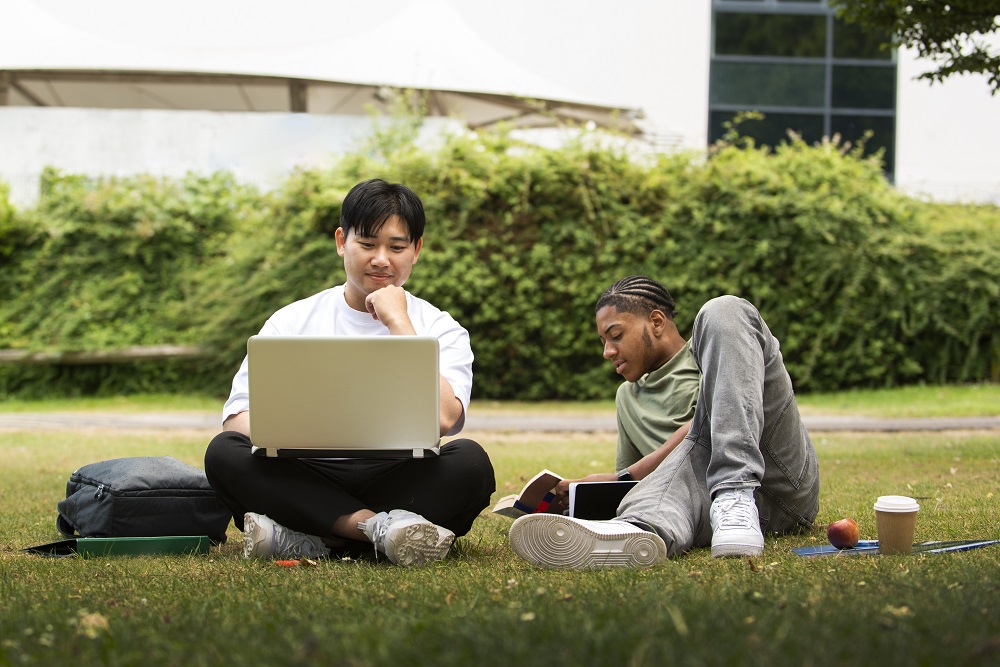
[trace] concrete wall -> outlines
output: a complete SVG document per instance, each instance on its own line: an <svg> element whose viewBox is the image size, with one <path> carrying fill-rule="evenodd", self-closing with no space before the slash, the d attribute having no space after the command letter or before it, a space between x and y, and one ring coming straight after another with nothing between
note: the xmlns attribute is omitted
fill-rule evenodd
<svg viewBox="0 0 1000 667"><path fill-rule="evenodd" d="M944 201L978 202L1000 204L1000 93L991 96L986 76L953 77L942 83L932 84L926 81L917 81L915 77L931 68L923 61L917 60L914 53L905 50L900 53L898 76L896 185L903 191L913 195Z"/></svg>
<svg viewBox="0 0 1000 667"><path fill-rule="evenodd" d="M11 202L21 206L31 205L37 200L39 175L47 165L70 173L115 176L143 173L165 176L182 176L188 172L207 173L230 170L238 180L268 188L276 186L294 167L314 167L331 163L338 154L343 154L372 132L373 120L362 116L323 116L307 114L9 107L0 109L0 178L11 186ZM430 141L446 128L455 128L455 121L429 118L425 126L425 141Z"/></svg>
<svg viewBox="0 0 1000 667"><path fill-rule="evenodd" d="M449 2L481 39L518 66L579 95L579 99L644 109L652 145L661 150L703 150L707 141L711 8L708 0L632 0L626 3L610 3L605 0L510 0L505 4ZM127 174L142 171L170 175L227 168L246 181L269 186L294 167L322 164L370 131L371 121L365 117L291 114L0 108L0 177L12 185L16 203L34 200L38 173L44 165L85 173ZM985 76L965 77L934 85L913 80L928 67L906 50L899 55L896 184L906 193L943 200L1000 202L1000 95L991 97ZM430 122L428 134L435 134L437 125Z"/></svg>

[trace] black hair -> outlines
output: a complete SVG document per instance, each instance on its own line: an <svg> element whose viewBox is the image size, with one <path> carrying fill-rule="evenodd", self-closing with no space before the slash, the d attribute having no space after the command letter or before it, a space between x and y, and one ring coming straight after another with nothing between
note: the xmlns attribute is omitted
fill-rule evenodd
<svg viewBox="0 0 1000 667"><path fill-rule="evenodd" d="M395 215L400 217L407 227L411 243L416 244L422 237L425 224L425 213L420 199L412 190L401 184L392 184L380 179L371 179L357 184L349 191L342 204L340 219L340 226L345 236L352 230L360 237L375 237L387 220Z"/></svg>
<svg viewBox="0 0 1000 667"><path fill-rule="evenodd" d="M673 320L676 314L676 305L673 299L665 287L654 279L643 276L627 276L611 285L599 298L595 307L595 312L607 306L613 306L620 312L627 312L641 316L647 316L655 309L661 310L669 319Z"/></svg>

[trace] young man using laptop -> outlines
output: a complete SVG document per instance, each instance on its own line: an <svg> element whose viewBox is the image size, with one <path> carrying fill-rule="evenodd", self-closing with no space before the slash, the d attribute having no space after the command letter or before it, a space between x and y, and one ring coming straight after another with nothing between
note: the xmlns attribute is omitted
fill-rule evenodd
<svg viewBox="0 0 1000 667"><path fill-rule="evenodd" d="M466 534L480 511L487 506L496 485L492 465L480 444L465 438L442 444L439 456L420 458L272 458L253 455L250 430L247 362L244 358L223 411L223 431L210 442L204 459L207 477L222 501L232 510L237 527L244 531L245 557L284 558L319 557L335 552L354 552L367 543L399 565L417 565L446 557L454 538ZM344 199L335 241L346 270L346 282L280 309L267 320L259 336L434 336L440 343L440 435L456 435L463 427L471 393L473 356L467 331L448 314L403 289L421 252L425 217L421 200L407 187L374 179L357 184ZM393 405L384 405L384 419L394 419Z"/></svg>
<svg viewBox="0 0 1000 667"><path fill-rule="evenodd" d="M510 528L510 545L519 556L539 566L557 568L644 567L697 547L711 547L713 557L761 555L765 532L781 533L809 529L818 511L819 476L816 454L799 414L789 376L784 366L778 343L754 306L739 297L725 296L709 300L697 314L689 343L685 344L673 322L674 301L662 284L643 276L630 276L610 286L596 304L597 329L605 355L646 407L647 419L654 419L656 401L668 401L670 388L656 381L663 368L688 346L702 376L693 419L656 450L617 474L608 472L603 479L630 477L640 480L619 505L617 519L608 521L583 520L554 514L536 514L519 517ZM564 481L556 491L564 492L570 481Z"/></svg>

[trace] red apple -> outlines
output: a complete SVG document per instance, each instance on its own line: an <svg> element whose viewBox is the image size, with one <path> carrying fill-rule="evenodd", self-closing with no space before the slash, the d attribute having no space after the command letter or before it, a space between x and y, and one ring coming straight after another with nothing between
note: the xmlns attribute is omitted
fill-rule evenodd
<svg viewBox="0 0 1000 667"><path fill-rule="evenodd" d="M846 549L855 547L859 540L859 527L855 520L851 518L845 518L829 524L827 531L828 538L831 544L839 549Z"/></svg>

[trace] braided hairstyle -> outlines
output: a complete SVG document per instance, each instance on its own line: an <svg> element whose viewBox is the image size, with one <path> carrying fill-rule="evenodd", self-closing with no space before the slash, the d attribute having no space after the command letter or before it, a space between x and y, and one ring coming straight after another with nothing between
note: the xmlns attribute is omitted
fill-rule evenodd
<svg viewBox="0 0 1000 667"><path fill-rule="evenodd" d="M647 316L654 310L661 310L670 320L674 319L676 312L676 305L672 297L663 285L651 278L643 276L628 276L612 284L599 298L595 307L595 312L600 310L606 306L613 306L620 312L627 312L643 317Z"/></svg>

